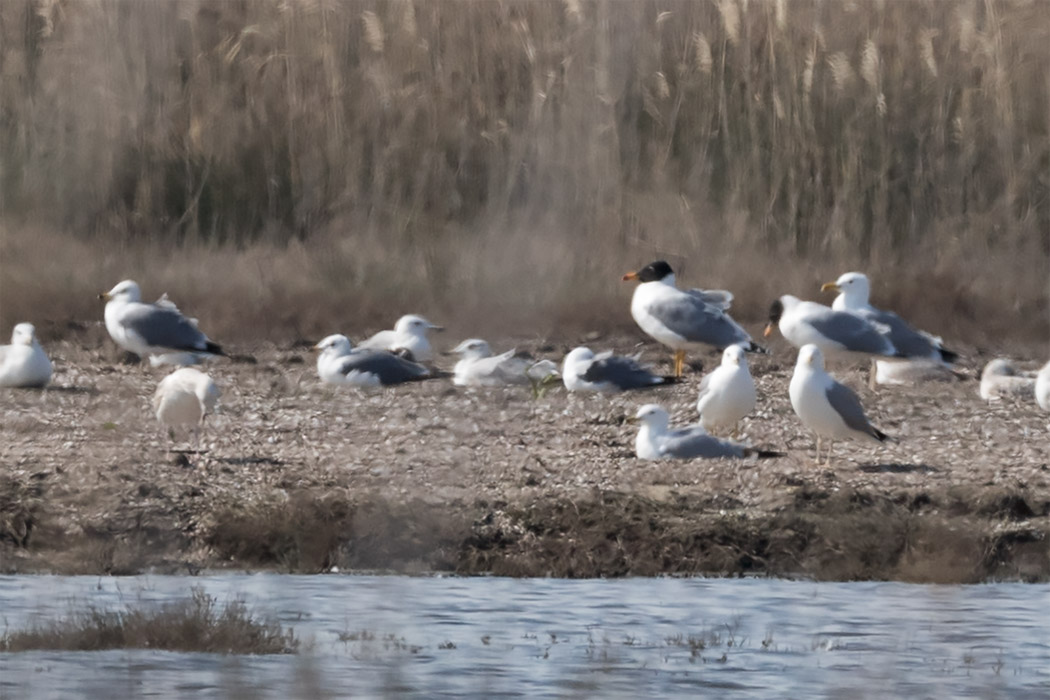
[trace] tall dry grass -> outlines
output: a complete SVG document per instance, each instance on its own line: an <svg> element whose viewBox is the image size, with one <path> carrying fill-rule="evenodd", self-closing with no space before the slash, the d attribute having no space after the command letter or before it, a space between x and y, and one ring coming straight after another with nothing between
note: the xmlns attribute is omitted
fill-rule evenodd
<svg viewBox="0 0 1050 700"><path fill-rule="evenodd" d="M504 330L526 322L539 333L629 324L617 274L659 256L668 258L691 284L728 287L738 295L737 315L756 320L777 293L815 294L817 283L848 269L866 269L875 280L877 299L939 332L1046 338L1050 268L1050 18L1039 0L878 1L714 0L708 2L327 0L130 2L115 0L28 0L0 4L0 226L0 316L5 327L21 319L98 318L88 294L129 275L145 283L148 294L169 292L219 338L279 337L360 328L409 310L425 311L450 324Z"/></svg>

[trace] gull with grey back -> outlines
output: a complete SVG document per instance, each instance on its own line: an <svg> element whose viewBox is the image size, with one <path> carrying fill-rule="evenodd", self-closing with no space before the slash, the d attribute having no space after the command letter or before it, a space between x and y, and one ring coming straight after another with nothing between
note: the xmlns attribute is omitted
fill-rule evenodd
<svg viewBox="0 0 1050 700"><path fill-rule="evenodd" d="M638 389L650 388L669 384L678 381L673 377L657 375L641 365L636 358L616 355L610 350L596 354L588 348L581 346L570 351L563 360L562 377L566 389L571 392L586 391L609 393Z"/></svg>
<svg viewBox="0 0 1050 700"><path fill-rule="evenodd" d="M695 425L674 429L670 428L670 416L664 408L656 404L646 404L639 408L635 417L640 426L635 442L636 457L644 460L714 458L726 457L739 458L754 456L761 458L781 456L780 453L754 449L738 443L712 436L701 426Z"/></svg>
<svg viewBox="0 0 1050 700"><path fill-rule="evenodd" d="M384 350L354 349L347 337L338 333L327 337L315 345L314 348L321 351L317 361L317 372L322 381L329 384L369 387L389 386L431 378L431 372L426 367Z"/></svg>

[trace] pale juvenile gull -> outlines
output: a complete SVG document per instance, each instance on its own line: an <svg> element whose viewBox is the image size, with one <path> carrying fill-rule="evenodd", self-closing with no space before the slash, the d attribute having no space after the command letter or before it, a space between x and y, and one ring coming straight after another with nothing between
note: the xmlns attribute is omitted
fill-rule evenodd
<svg viewBox="0 0 1050 700"><path fill-rule="evenodd" d="M441 331L442 327L434 325L420 315L404 315L396 322L394 329L381 331L358 344L358 349L397 351L402 350L407 351L414 362L429 362L433 357L433 352L427 335L430 330Z"/></svg>
<svg viewBox="0 0 1050 700"><path fill-rule="evenodd" d="M819 464L821 437L829 440L827 461L829 464L834 440L847 438L881 443L889 439L887 435L871 425L856 394L849 388L833 379L825 370L823 353L816 344L806 344L800 350L797 362L789 386L790 401L795 412L806 426L817 435L816 460Z"/></svg>
<svg viewBox="0 0 1050 700"><path fill-rule="evenodd" d="M1021 374L1006 359L998 358L989 362L982 371L979 393L982 399L989 400L1004 398L1012 398L1029 397L1033 395L1036 383L1035 378Z"/></svg>
<svg viewBox="0 0 1050 700"><path fill-rule="evenodd" d="M657 375L645 368L633 357L619 356L607 351L595 355L589 348L580 346L574 349L567 354L563 362L562 375L563 383L568 391L588 391L609 393L635 389L641 389L673 383L676 378Z"/></svg>
<svg viewBox="0 0 1050 700"><path fill-rule="evenodd" d="M494 355L488 343L482 339L472 338L464 341L451 351L462 356L454 368L453 383L458 386L486 386L523 385L547 381L548 377L557 375L557 369L545 361L537 362L514 356L517 351L513 349L498 355Z"/></svg>
<svg viewBox="0 0 1050 700"><path fill-rule="evenodd" d="M125 279L108 292L101 294L100 298L107 300L105 311L105 322L107 330L115 342L124 349L140 356L160 355L187 352L209 355L225 355L221 347L213 342L170 303L152 304L141 302L141 292L139 286L133 281Z"/></svg>
<svg viewBox="0 0 1050 700"><path fill-rule="evenodd" d="M220 394L219 388L208 375L192 367L185 367L176 370L164 378L157 386L152 402L158 422L172 430L176 427L188 427L192 429L196 440L199 436L199 428L208 414L214 413Z"/></svg>
<svg viewBox="0 0 1050 700"><path fill-rule="evenodd" d="M669 429L670 417L666 410L657 404L647 404L640 407L635 417L641 424L635 442L635 451L638 458L646 460L733 457L737 458L755 456L762 458L782 456L778 453L753 449L734 442L717 438L708 434L702 426L694 425L676 429Z"/></svg>
<svg viewBox="0 0 1050 700"><path fill-rule="evenodd" d="M729 428L735 431L737 423L755 408L757 396L755 385L749 370L746 355L743 348L737 344L724 349L721 365L704 377L700 385L697 407L700 417L700 424L706 429Z"/></svg>
<svg viewBox="0 0 1050 700"><path fill-rule="evenodd" d="M827 357L844 356L875 356L894 357L900 355L887 336L888 328L873 323L850 312L833 310L829 307L813 302L801 300L792 295L783 295L771 305L768 322L764 334L769 337L775 324L789 342L800 348L808 344L815 344Z"/></svg>
<svg viewBox="0 0 1050 700"><path fill-rule="evenodd" d="M52 364L35 336L35 328L31 323L23 322L14 326L10 345L0 346L0 386L7 387L32 388L47 386L52 376Z"/></svg>
<svg viewBox="0 0 1050 700"><path fill-rule="evenodd" d="M636 271L625 274L623 280L636 280L640 282L632 296L631 313L635 321L648 335L674 350L674 376L681 377L687 350L707 345L722 350L730 345L741 344L752 352L766 352L763 348L753 343L749 334L726 313L733 299L732 293L722 290L678 290L675 285L675 276L667 261L656 261Z"/></svg>
<svg viewBox="0 0 1050 700"><path fill-rule="evenodd" d="M314 347L321 351L317 361L317 371L320 378L324 383L367 387L387 386L426 379L432 375L427 368L384 350L354 349L346 336L339 334L327 336Z"/></svg>
<svg viewBox="0 0 1050 700"><path fill-rule="evenodd" d="M1042 368L1037 376L1035 387L1035 394L1038 405L1045 411L1050 411L1050 360Z"/></svg>
<svg viewBox="0 0 1050 700"><path fill-rule="evenodd" d="M842 275L835 281L822 285L821 290L839 292L831 305L834 310L852 312L888 330L887 336L903 359L876 360L875 383L902 384L919 379L952 377L950 365L958 359L956 353L943 347L943 339L913 328L895 313L879 309L870 304L870 282L865 274L858 272L849 272Z"/></svg>

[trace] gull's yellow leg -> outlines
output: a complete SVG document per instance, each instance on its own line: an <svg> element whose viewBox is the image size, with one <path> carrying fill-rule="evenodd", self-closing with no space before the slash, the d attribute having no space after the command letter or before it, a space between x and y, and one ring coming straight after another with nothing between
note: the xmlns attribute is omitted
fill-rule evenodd
<svg viewBox="0 0 1050 700"><path fill-rule="evenodd" d="M685 358L686 354L684 350L676 350L674 357L674 373L676 377L681 377L683 374Z"/></svg>

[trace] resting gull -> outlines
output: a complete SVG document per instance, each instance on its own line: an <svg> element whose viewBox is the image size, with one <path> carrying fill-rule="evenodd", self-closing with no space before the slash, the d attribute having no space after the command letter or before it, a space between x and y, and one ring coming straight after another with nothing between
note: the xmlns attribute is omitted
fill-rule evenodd
<svg viewBox="0 0 1050 700"><path fill-rule="evenodd" d="M209 355L224 355L222 348L213 342L170 303L152 304L141 302L141 292L137 283L125 279L108 292L101 294L100 298L107 300L105 311L105 324L110 335L119 346L139 356L161 355L188 352Z"/></svg>
<svg viewBox="0 0 1050 700"><path fill-rule="evenodd" d="M764 334L769 337L775 324L789 342L800 348L808 344L815 344L827 357L856 355L892 357L900 355L885 333L888 329L873 323L850 312L833 310L829 307L810 301L803 301L792 295L783 295L771 305L768 322Z"/></svg>
<svg viewBox="0 0 1050 700"><path fill-rule="evenodd" d="M432 360L433 354L427 335L429 330L442 331L442 327L434 325L420 315L404 315L396 323L393 330L383 330L358 344L358 348L362 349L395 351L404 350L410 354L410 358L416 362L428 362Z"/></svg>
<svg viewBox="0 0 1050 700"><path fill-rule="evenodd" d="M35 336L35 328L31 323L23 322L14 326L10 345L0 346L0 386L26 388L45 387L52 377L52 364Z"/></svg>
<svg viewBox="0 0 1050 700"><path fill-rule="evenodd" d="M829 464L834 440L848 438L878 442L885 442L889 437L869 423L858 397L851 389L832 378L824 369L824 355L816 344L806 344L800 350L797 362L789 386L790 401L795 412L806 426L817 435L816 460L819 464L820 441L823 436L829 440L827 460Z"/></svg>
<svg viewBox="0 0 1050 700"><path fill-rule="evenodd" d="M533 384L546 382L551 377L557 377L557 371L549 361L536 362L515 356L516 351L512 349L499 355L494 355L488 343L482 339L472 338L464 341L451 351L462 356L454 368L453 383L458 386L492 386Z"/></svg>
<svg viewBox="0 0 1050 700"><path fill-rule="evenodd" d="M888 330L887 335L903 359L876 361L875 383L907 383L910 378L937 377L936 369L941 369L940 375L950 375L950 366L958 357L956 353L943 347L942 339L921 331L914 329L895 313L878 309L869 303L870 283L866 275L858 272L849 272L842 275L835 281L823 284L820 290L839 292L831 305L834 310L852 312ZM914 366L914 371L907 371L909 367L901 369L903 365Z"/></svg>
<svg viewBox="0 0 1050 700"><path fill-rule="evenodd" d="M606 351L595 355L589 348L580 346L574 349L567 354L563 362L562 375L563 383L568 391L588 391L609 393L665 385L677 381L673 378L654 374L640 364L635 358L615 355L612 351Z"/></svg>
<svg viewBox="0 0 1050 700"><path fill-rule="evenodd" d="M754 409L757 397L755 385L749 371L746 355L743 348L737 344L724 349L721 365L704 377L700 385L697 409L700 414L700 424L707 430L725 427L735 430L737 423Z"/></svg>
<svg viewBox="0 0 1050 700"><path fill-rule="evenodd" d="M982 371L979 392L982 399L989 400L1004 398L1030 397L1034 391L1036 383L1035 378L1021 374L1005 359L998 358L989 362Z"/></svg>
<svg viewBox="0 0 1050 700"><path fill-rule="evenodd" d="M655 339L674 350L674 376L681 377L687 350L703 345L712 346L720 350L735 344L743 344L749 351L766 352L763 348L753 343L749 334L726 313L734 297L729 291L692 289L683 291L676 288L674 274L668 263L661 260L624 275L623 280L638 280L640 283L634 292L631 305L631 314L642 330Z"/></svg>
<svg viewBox="0 0 1050 700"><path fill-rule="evenodd" d="M326 383L368 387L387 386L426 379L432 375L427 368L385 350L354 349L345 335L335 334L325 338L314 347L321 351L317 361L317 371L321 380Z"/></svg>
<svg viewBox="0 0 1050 700"><path fill-rule="evenodd" d="M646 460L733 457L737 458L755 456L762 458L780 456L780 453L756 450L734 442L717 438L708 434L702 426L694 425L672 430L669 427L670 418L666 410L657 404L647 404L640 407L635 417L641 424L635 443L635 451L638 458Z"/></svg>
<svg viewBox="0 0 1050 700"><path fill-rule="evenodd" d="M1050 360L1042 368L1037 376L1035 387L1035 392L1037 403L1043 410L1050 411Z"/></svg>

